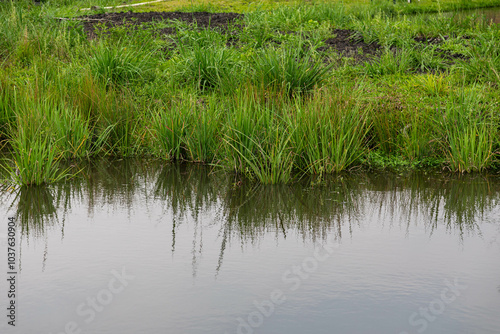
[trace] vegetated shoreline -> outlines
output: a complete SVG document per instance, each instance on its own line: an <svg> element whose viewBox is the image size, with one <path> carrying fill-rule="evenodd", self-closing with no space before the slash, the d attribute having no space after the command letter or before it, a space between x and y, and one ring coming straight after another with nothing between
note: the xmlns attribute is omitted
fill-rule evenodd
<svg viewBox="0 0 500 334"><path fill-rule="evenodd" d="M336 5L340 3L350 10L359 11L368 6L375 6L382 9L387 13L393 15L442 13L457 11L462 11L500 7L500 0L477 0L473 1L451 0L443 0L439 1L431 0L416 0L409 3L404 0L397 0L396 5L390 0L337 0ZM245 13L256 9L265 10L273 10L282 6L299 5L305 2L298 0L278 0L253 2L245 0L234 0L229 4L223 0L192 0L187 4L181 0L169 0L171 1L151 4L134 8L133 10L139 12L147 12L156 11L169 12L178 11L185 12L206 11L214 13L229 12ZM108 0L98 6L94 6L94 11L103 11L102 7L109 6L113 0ZM309 5L314 5L326 1L318 0L313 0L308 2ZM127 8L115 8L108 11L117 11L127 10Z"/></svg>
<svg viewBox="0 0 500 334"><path fill-rule="evenodd" d="M496 170L500 150L499 129L500 34L498 28L476 19L436 17L394 17L379 6L353 10L338 4L322 4L284 6L280 10L233 14L196 13L100 14L86 17L88 22L41 20L38 10L13 5L0 7L0 16L5 18L0 34L5 36L0 71L0 135L14 154L11 161L3 164L10 172L10 178L20 184L38 184L60 180L72 174L72 170L63 168L61 162L107 155L120 157L153 156L169 161L187 161L213 164L266 184L292 182L297 175L335 173L359 166L405 168L437 167L460 173L477 171ZM185 20L154 20L174 15ZM135 20L130 24L122 24L124 16Z"/></svg>

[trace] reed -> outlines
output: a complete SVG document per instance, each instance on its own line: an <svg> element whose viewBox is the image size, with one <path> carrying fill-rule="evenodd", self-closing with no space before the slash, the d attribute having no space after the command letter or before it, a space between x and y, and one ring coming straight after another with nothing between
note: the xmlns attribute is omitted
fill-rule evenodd
<svg viewBox="0 0 500 334"><path fill-rule="evenodd" d="M60 142L66 138L57 138L52 130L54 129L45 112L51 112L50 108L50 104L46 103L39 104L34 101L29 101L23 104L15 104L15 111L17 123L14 137L11 142L13 153L12 162L7 167L14 183L21 185L39 185L45 183L51 183L62 179L67 176L66 171L61 171L58 165L58 161L63 157L64 153L61 149Z"/></svg>
<svg viewBox="0 0 500 334"><path fill-rule="evenodd" d="M254 58L254 83L261 86L264 89L280 92L289 95L300 94L309 92L315 88L320 88L326 81L330 73L331 66L324 66L320 60L314 58L312 50L307 48L301 42L298 46L281 49L270 48L257 54Z"/></svg>
<svg viewBox="0 0 500 334"><path fill-rule="evenodd" d="M150 121L152 150L153 154L169 161L176 160L180 160L186 158L185 148L183 146L193 103L189 98L181 101L172 101L167 104L161 104L150 111Z"/></svg>
<svg viewBox="0 0 500 334"><path fill-rule="evenodd" d="M369 109L364 109L354 101L353 97L341 91L327 90L317 94L305 105L298 101L296 115L292 121L298 125L294 135L294 146L297 151L297 167L308 174L338 173L349 168L366 153L367 135L371 127L367 118ZM356 91L360 93L360 88Z"/></svg>
<svg viewBox="0 0 500 334"><path fill-rule="evenodd" d="M220 131L222 124L222 116L224 112L224 107L221 107L221 101L216 95L212 95L205 99L201 98L197 100L193 111L190 116L189 124L192 125L186 130L186 135L183 140L188 160L196 162L207 163L212 163L219 154L220 146Z"/></svg>

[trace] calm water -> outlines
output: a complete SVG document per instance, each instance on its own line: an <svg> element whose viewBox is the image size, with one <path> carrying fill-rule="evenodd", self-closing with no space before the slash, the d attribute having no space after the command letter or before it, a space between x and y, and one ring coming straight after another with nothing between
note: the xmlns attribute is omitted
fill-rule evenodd
<svg viewBox="0 0 500 334"><path fill-rule="evenodd" d="M9 212L17 216L20 264L17 289L17 327L7 326L6 310L0 325L0 333L96 333L100 334L175 333L254 333L277 334L292 333L391 334L436 333L471 334L500 333L500 178L485 176L450 177L411 173L400 175L371 173L304 181L301 185L270 187L241 185L238 179L200 167L164 166L156 162L100 161L84 170L81 178L66 184L4 192L0 196L2 272L7 273L5 237ZM6 309L8 285L1 279L0 307Z"/></svg>

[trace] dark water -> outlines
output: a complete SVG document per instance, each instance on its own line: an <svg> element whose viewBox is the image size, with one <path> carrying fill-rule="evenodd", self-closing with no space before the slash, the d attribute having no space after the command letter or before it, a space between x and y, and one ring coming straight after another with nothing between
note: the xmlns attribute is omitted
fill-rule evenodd
<svg viewBox="0 0 500 334"><path fill-rule="evenodd" d="M101 161L83 171L82 177L66 184L4 192L0 195L1 251L6 254L7 212L17 216L19 266L16 328L8 327L5 310L0 324L0 333L124 333L264 333L268 334L298 333L387 334L420 333L487 334L500 333L500 179L488 176L436 176L414 173L399 175L374 173L308 180L298 185L269 187L240 184L239 179L200 167L164 166L157 162ZM8 288L6 279L1 279L0 307L6 310ZM7 273L6 256L2 254L2 274Z"/></svg>
<svg viewBox="0 0 500 334"><path fill-rule="evenodd" d="M447 15L454 15L455 17L462 18L474 16L479 18L483 18L489 23L496 23L496 24L500 23L500 7L495 7L491 8L486 8L470 10L462 11L454 13L450 13Z"/></svg>

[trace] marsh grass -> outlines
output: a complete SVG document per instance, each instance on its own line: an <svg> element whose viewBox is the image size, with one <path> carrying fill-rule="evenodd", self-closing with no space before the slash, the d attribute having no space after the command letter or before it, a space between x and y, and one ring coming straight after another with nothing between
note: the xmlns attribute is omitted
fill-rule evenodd
<svg viewBox="0 0 500 334"><path fill-rule="evenodd" d="M444 152L447 158L450 170L462 173L476 171L482 171L490 166L495 154L494 149L496 141L498 137L498 115L487 105L483 107L479 94L470 91L466 89L461 89L454 98L447 102L442 114L437 114L436 122Z"/></svg>
<svg viewBox="0 0 500 334"><path fill-rule="evenodd" d="M385 96L378 97L373 100L372 105L374 112L369 114L370 120L372 127L370 132L371 142L375 147L375 148L384 152L385 153L392 153L397 150L397 142L399 133L405 126L407 111L405 110L406 106L402 104L400 96L394 92Z"/></svg>
<svg viewBox="0 0 500 334"><path fill-rule="evenodd" d="M398 137L398 151L407 161L411 163L423 160L424 159L433 155L433 130L432 121L426 112L424 112L420 111L409 113L406 124L403 128Z"/></svg>
<svg viewBox="0 0 500 334"><path fill-rule="evenodd" d="M226 93L231 91L235 87L239 85L242 77L242 72L239 53L233 48L227 46L229 38L226 33L204 29L197 30L190 26L184 26L179 24L177 28L176 42L179 46L172 56L173 74L177 81L182 84L185 83L195 87L202 92L209 91L217 91L221 93Z"/></svg>
<svg viewBox="0 0 500 334"><path fill-rule="evenodd" d="M189 124L192 125L187 130L183 141L188 160L204 163L212 163L219 154L220 146L220 131L222 124L222 116L224 112L224 107L221 107L221 102L216 95L212 95L205 99L197 99L195 108L190 116Z"/></svg>
<svg viewBox="0 0 500 334"><path fill-rule="evenodd" d="M185 159L186 157L185 149L183 145L191 112L191 107L193 107L193 101L189 99L184 99L180 101L173 100L169 103L158 106L152 109L149 113L151 130L150 131L152 138L151 143L151 147L153 154L169 161Z"/></svg>
<svg viewBox="0 0 500 334"><path fill-rule="evenodd" d="M337 173L347 169L357 162L366 152L367 134L372 125L367 121L368 107L363 108L355 102L353 97L341 91L325 90L315 95L307 105L298 102L295 121L297 128L294 135L294 146L297 151L297 166L307 174Z"/></svg>
<svg viewBox="0 0 500 334"><path fill-rule="evenodd" d="M17 123L15 135L11 142L13 153L12 164L7 166L13 182L22 185L39 185L45 183L55 182L65 177L67 174L59 169L58 162L64 153L58 148L59 140L53 134L50 128L50 124L43 111L51 111L45 109L45 105L38 106L32 100L31 103L21 106L17 105L15 110L16 114Z"/></svg>
<svg viewBox="0 0 500 334"><path fill-rule="evenodd" d="M146 81L151 79L155 72L155 65L152 59L152 53L131 47L120 46L118 47L108 45L102 42L96 45L92 56L88 59L92 73L98 78L104 80L107 85L112 84L125 84L131 81Z"/></svg>
<svg viewBox="0 0 500 334"><path fill-rule="evenodd" d="M238 58L233 50L229 48L213 46L209 47L204 47L198 44L192 49L183 49L179 55L182 59L180 63L181 67L179 73L181 77L189 83L194 84L200 91L215 90L222 92L226 92L231 90L239 84Z"/></svg>
<svg viewBox="0 0 500 334"><path fill-rule="evenodd" d="M471 47L467 49L468 53L467 52L468 60L460 60L459 67L463 72L463 76L468 82L473 83L477 81L499 85L500 81L500 50L498 46L500 42L500 33L498 29L494 30L489 28L486 34L481 36L477 36L473 42L471 42Z"/></svg>
<svg viewBox="0 0 500 334"><path fill-rule="evenodd" d="M33 133L36 138L29 135L22 129L12 142L14 153L13 157L14 165L7 166L13 182L20 185L40 185L46 183L54 183L70 175L66 171L59 168L57 151L53 146L49 135L38 132Z"/></svg>
<svg viewBox="0 0 500 334"><path fill-rule="evenodd" d="M49 96L42 98L35 96L31 90L23 90L18 93L14 93L12 99L13 121L7 125L11 138L10 142L13 155L12 162L8 167L12 178L15 183L26 185L34 184L51 183L70 176L69 169L59 169L60 162L70 159L79 159L86 158L98 153L109 135L108 131L96 134L88 119L76 110L61 101L55 100Z"/></svg>
<svg viewBox="0 0 500 334"><path fill-rule="evenodd" d="M133 102L131 99L124 99L117 96L114 96L107 108L103 110L95 126L96 130L95 132L98 137L97 142L102 142L102 146L105 145L108 151L113 154L117 154L121 156L132 156L136 155L141 151L142 141L146 135L147 129L141 127L143 114ZM128 91L122 91L122 95L127 95Z"/></svg>
<svg viewBox="0 0 500 334"><path fill-rule="evenodd" d="M416 99L410 102L405 101L398 90L385 96L374 99L372 103L373 111L368 116L372 125L369 135L371 139L370 143L380 154L371 154L371 156L376 158L379 156L384 158L390 156L399 161L402 159L407 160L400 165L406 165L415 164L423 160L430 158L434 159L437 153L439 140L436 139L435 128L435 105L430 106L421 102L423 89L418 85L414 85L410 83L412 89L409 94L413 94ZM393 162L383 162L382 165L389 164ZM436 99L436 95L432 95L432 99ZM401 163L394 161L395 165ZM432 89L429 93L435 93ZM421 81L416 79L418 84ZM391 85L397 85L396 82Z"/></svg>
<svg viewBox="0 0 500 334"><path fill-rule="evenodd" d="M414 71L416 64L414 56L413 57L414 51L408 49L396 50L386 48L378 60L371 60L364 63L361 69L362 73L372 77L378 77L390 75L402 75Z"/></svg>
<svg viewBox="0 0 500 334"><path fill-rule="evenodd" d="M12 130L10 125L14 123L15 115L12 106L13 87L9 84L8 84L6 79L0 76L0 148L2 147L1 143L11 137L11 130Z"/></svg>
<svg viewBox="0 0 500 334"><path fill-rule="evenodd" d="M223 140L225 149L226 165L231 169L246 176L251 179L257 179L260 183L269 184L286 183L291 181L294 156L291 144L291 139L295 130L295 125L283 117L273 104L264 105L257 103L255 96L242 95L233 105L227 120Z"/></svg>

